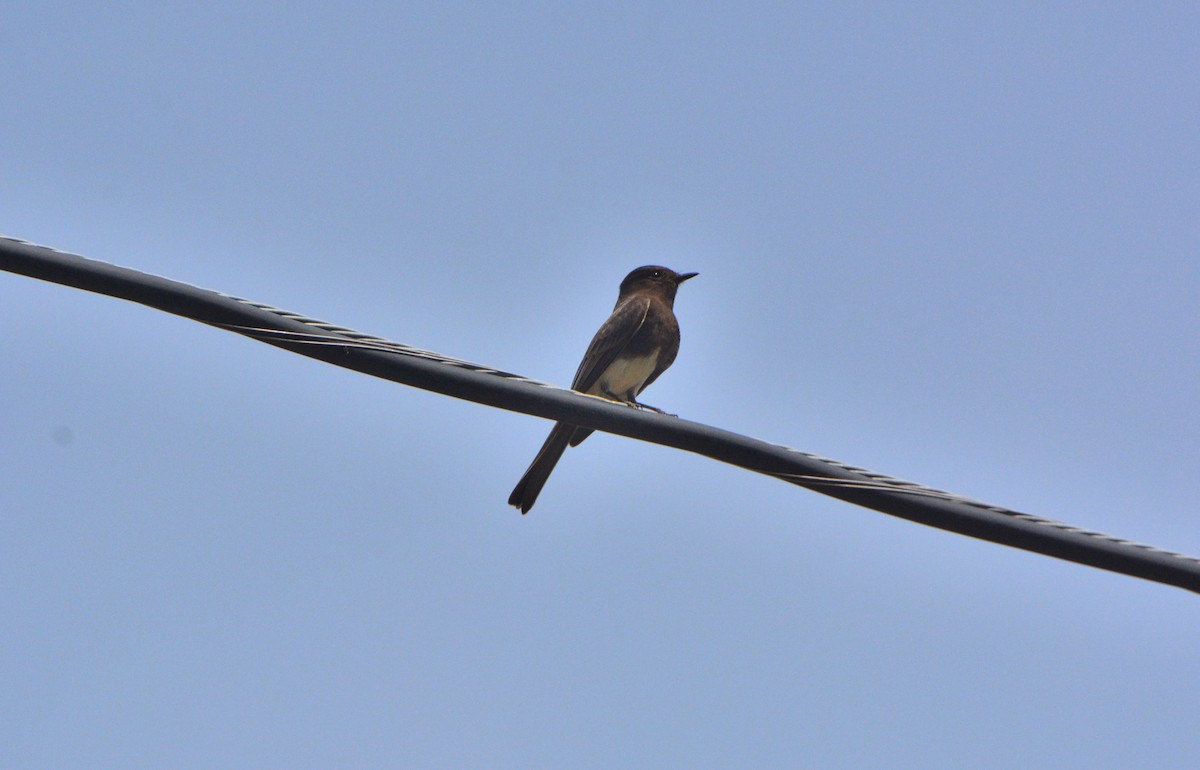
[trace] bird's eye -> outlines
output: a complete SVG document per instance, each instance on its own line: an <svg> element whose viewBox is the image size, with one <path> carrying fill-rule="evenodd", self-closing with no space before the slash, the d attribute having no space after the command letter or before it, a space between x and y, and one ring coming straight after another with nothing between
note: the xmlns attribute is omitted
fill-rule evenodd
<svg viewBox="0 0 1200 770"><path fill-rule="evenodd" d="M659 278L663 277L662 276L662 271L658 270L654 270L652 274L652 277Z"/></svg>

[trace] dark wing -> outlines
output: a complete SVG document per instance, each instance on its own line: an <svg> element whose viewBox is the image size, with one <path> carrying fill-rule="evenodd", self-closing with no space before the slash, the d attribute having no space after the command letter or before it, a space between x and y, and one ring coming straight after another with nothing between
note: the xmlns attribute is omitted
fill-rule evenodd
<svg viewBox="0 0 1200 770"><path fill-rule="evenodd" d="M620 353L629 343L645 321L650 307L650 299L646 297L632 297L617 306L612 314L596 333L575 375L571 388L584 393L595 384L603 373L616 359Z"/></svg>

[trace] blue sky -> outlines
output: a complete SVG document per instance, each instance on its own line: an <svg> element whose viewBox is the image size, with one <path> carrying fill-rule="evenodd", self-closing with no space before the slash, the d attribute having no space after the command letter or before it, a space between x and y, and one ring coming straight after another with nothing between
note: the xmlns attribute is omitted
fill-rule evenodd
<svg viewBox="0 0 1200 770"><path fill-rule="evenodd" d="M702 274L679 292L682 352L644 399L686 417L1029 512L1197 555L1200 232L1200 10L1193 4L826 4L392 5L16 4L1 12L0 232L280 306L470 360L565 384L630 268L652 262ZM601 434L565 456L529 517L504 505L549 423L374 380L128 303L0 273L3 380L0 400L0 763L7 767L1074 767L1185 766L1200 752L1200 604L1189 593L911 525L684 453Z"/></svg>

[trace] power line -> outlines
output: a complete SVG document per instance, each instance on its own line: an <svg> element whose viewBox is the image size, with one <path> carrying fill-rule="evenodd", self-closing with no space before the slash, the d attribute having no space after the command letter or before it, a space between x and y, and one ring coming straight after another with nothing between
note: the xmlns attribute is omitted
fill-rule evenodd
<svg viewBox="0 0 1200 770"><path fill-rule="evenodd" d="M488 405L588 427L693 452L884 513L945 530L1107 570L1200 592L1200 559L981 502L692 421L639 410L499 370L406 345L255 302L0 235L0 269L127 300L247 336L302 355L400 383Z"/></svg>

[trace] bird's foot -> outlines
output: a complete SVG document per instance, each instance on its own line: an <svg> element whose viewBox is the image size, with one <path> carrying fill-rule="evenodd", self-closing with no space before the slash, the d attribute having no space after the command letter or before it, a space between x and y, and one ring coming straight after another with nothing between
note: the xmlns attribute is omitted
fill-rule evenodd
<svg viewBox="0 0 1200 770"><path fill-rule="evenodd" d="M677 417L677 415L669 413L659 408L649 405L641 403L631 399L629 403L637 408L650 411L667 416Z"/></svg>

